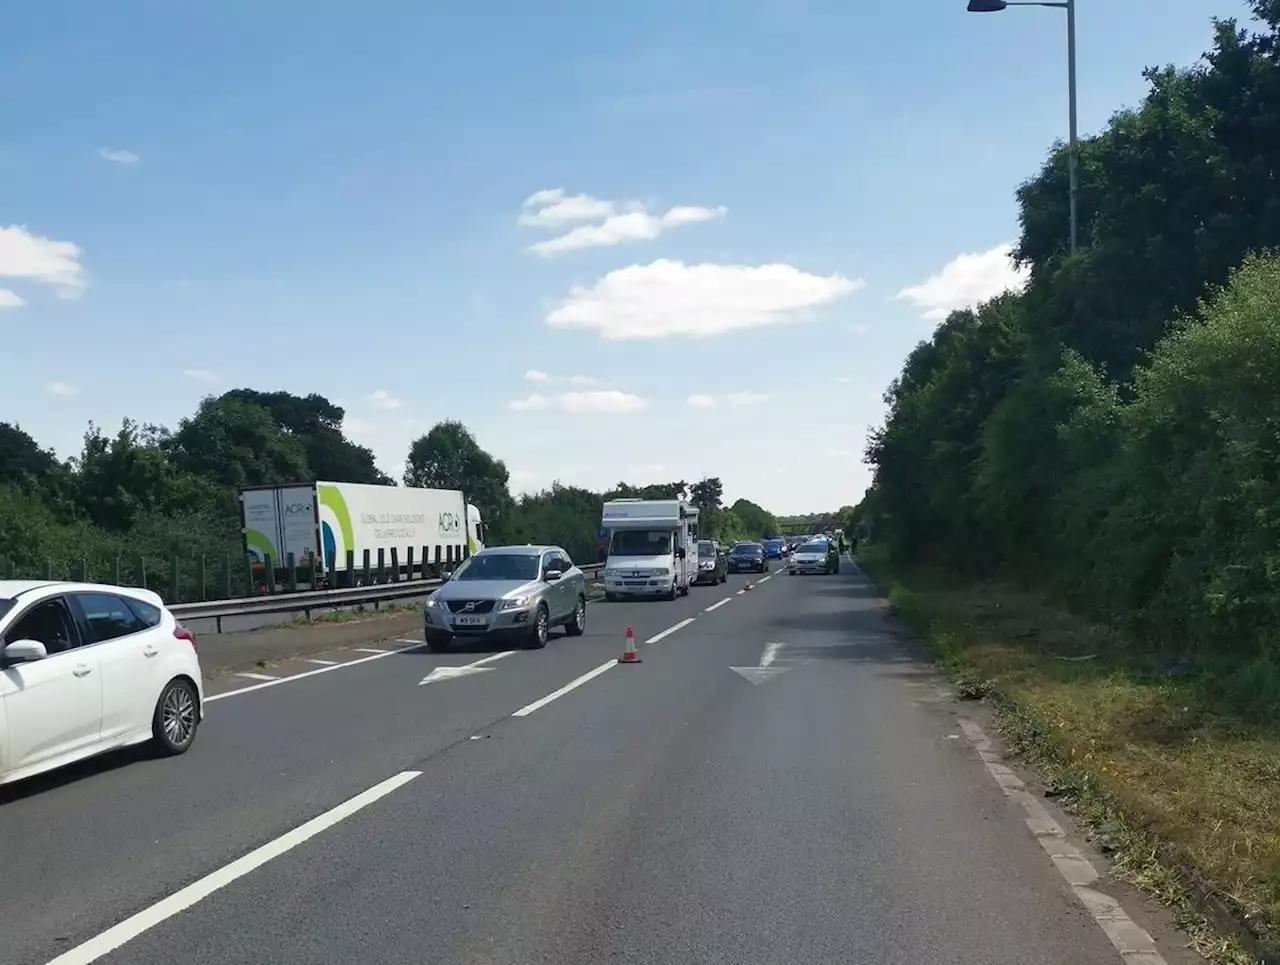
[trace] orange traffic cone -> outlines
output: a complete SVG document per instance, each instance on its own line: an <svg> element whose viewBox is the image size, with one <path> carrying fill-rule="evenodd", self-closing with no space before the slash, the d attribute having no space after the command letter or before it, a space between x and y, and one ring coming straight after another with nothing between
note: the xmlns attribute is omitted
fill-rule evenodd
<svg viewBox="0 0 1280 965"><path fill-rule="evenodd" d="M637 654L634 636L634 631L632 626L628 626L626 630L624 651L618 662L624 664L637 663L642 662Z"/></svg>

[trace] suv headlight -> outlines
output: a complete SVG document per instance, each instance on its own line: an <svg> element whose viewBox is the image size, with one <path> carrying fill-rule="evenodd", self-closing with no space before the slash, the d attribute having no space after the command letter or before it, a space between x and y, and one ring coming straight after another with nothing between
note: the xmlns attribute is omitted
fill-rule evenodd
<svg viewBox="0 0 1280 965"><path fill-rule="evenodd" d="M500 609L505 610L525 608L531 605L536 600L534 596L529 595L515 598L503 599L500 603Z"/></svg>
<svg viewBox="0 0 1280 965"><path fill-rule="evenodd" d="M437 609L441 607L441 603L434 598L428 598L425 603L425 608L430 609Z"/></svg>

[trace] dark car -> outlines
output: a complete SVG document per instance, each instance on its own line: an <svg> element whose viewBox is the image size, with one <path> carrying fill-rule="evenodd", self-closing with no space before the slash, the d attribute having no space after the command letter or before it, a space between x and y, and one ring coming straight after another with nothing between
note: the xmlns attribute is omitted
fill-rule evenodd
<svg viewBox="0 0 1280 965"><path fill-rule="evenodd" d="M727 569L728 573L751 572L765 573L769 569L764 547L760 543L752 542L739 542L733 547L728 556Z"/></svg>
<svg viewBox="0 0 1280 965"><path fill-rule="evenodd" d="M697 543L697 570L692 582L701 585L714 585L726 582L728 568L726 555L723 549L713 541L707 540L702 540Z"/></svg>
<svg viewBox="0 0 1280 965"><path fill-rule="evenodd" d="M785 539L775 538L763 540L763 551L768 559L782 559L787 553L787 545Z"/></svg>

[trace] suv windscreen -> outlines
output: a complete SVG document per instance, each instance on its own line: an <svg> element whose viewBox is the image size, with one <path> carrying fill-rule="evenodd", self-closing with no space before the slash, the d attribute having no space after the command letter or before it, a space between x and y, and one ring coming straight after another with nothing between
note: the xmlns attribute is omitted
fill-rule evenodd
<svg viewBox="0 0 1280 965"><path fill-rule="evenodd" d="M540 556L526 553L492 553L473 556L455 573L453 579L464 581L493 580L536 580L540 574Z"/></svg>
<svg viewBox="0 0 1280 965"><path fill-rule="evenodd" d="M733 549L732 553L736 556L745 556L758 555L764 550L759 544L751 543L740 544Z"/></svg>

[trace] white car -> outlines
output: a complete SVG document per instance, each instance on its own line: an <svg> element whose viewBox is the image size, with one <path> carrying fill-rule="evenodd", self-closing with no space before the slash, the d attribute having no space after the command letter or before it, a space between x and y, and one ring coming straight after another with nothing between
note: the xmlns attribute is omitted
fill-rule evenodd
<svg viewBox="0 0 1280 965"><path fill-rule="evenodd" d="M183 754L191 745L203 715L203 681L193 635L177 621L156 593L143 589L61 582L0 580L0 784L16 781L114 749L150 741L165 755Z"/></svg>

